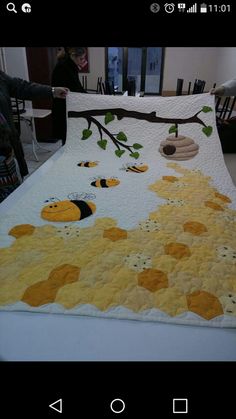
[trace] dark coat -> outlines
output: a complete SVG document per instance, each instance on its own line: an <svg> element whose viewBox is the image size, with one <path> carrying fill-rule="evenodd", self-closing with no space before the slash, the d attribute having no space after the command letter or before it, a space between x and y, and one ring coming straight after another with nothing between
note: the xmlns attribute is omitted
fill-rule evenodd
<svg viewBox="0 0 236 419"><path fill-rule="evenodd" d="M24 156L22 145L17 131L14 124L13 117L11 102L11 98L16 98L26 100L32 100L35 98L52 98L52 90L50 86L43 85L34 83L28 82L19 78L13 78L0 71L0 111L4 116L6 120L11 131L10 140L12 146L14 150L14 153L19 165L20 171L22 176L28 175L28 170L26 162Z"/></svg>
<svg viewBox="0 0 236 419"><path fill-rule="evenodd" d="M79 79L78 67L71 58L67 57L62 59L59 59L53 71L52 76L52 86L56 86L67 87L71 92L75 92L86 93ZM53 133L53 137L56 139L62 139L62 143L65 144L66 138L66 132L67 128L66 119L66 102L59 99L54 99L52 109Z"/></svg>

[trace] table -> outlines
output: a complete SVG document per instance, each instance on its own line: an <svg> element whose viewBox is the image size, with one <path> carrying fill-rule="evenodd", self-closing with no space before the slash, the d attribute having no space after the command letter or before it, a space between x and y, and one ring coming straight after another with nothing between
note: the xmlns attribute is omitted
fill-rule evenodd
<svg viewBox="0 0 236 419"><path fill-rule="evenodd" d="M25 112L20 115L20 120L26 122L26 126L30 129L30 133L32 141L32 145L33 153L37 162L39 160L38 156L36 152L36 147L41 149L47 152L51 151L41 146L38 142L33 129L33 119L36 118L44 118L50 115L51 114L51 110L47 109L35 109L25 108Z"/></svg>

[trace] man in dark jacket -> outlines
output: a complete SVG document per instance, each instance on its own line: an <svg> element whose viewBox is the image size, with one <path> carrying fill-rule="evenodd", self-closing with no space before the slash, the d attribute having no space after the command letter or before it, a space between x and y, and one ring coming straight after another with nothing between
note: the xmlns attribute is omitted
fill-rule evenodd
<svg viewBox="0 0 236 419"><path fill-rule="evenodd" d="M13 114L11 102L11 98L14 98L26 100L32 100L36 98L56 98L65 99L69 89L62 87L55 87L34 83L28 82L19 78L12 78L0 70L0 111L4 117L10 130L10 137L9 139L19 166L22 177L28 175L28 170L21 142L13 121Z"/></svg>
<svg viewBox="0 0 236 419"><path fill-rule="evenodd" d="M75 92L86 93L86 92L80 82L79 77L79 70L82 69L85 64L86 60L86 52L85 48L81 47L64 47L64 51L62 52L58 58L58 61L53 71L52 76L52 85L62 85L68 88L71 92ZM57 99L54 99L52 109L53 133L53 137L56 139L61 139L63 144L65 144L66 138L66 131L67 127L66 120L66 103L61 101Z"/></svg>

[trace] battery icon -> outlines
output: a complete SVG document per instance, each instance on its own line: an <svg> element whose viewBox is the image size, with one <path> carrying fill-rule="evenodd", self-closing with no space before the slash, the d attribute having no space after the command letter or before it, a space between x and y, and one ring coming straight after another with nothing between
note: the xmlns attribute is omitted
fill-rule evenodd
<svg viewBox="0 0 236 419"><path fill-rule="evenodd" d="M204 3L200 5L200 13L207 13L207 5Z"/></svg>

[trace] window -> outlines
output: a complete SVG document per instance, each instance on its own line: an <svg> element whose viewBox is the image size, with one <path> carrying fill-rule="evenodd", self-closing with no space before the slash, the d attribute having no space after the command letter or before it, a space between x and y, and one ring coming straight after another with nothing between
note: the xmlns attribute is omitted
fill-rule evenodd
<svg viewBox="0 0 236 419"><path fill-rule="evenodd" d="M121 47L108 47L106 50L106 72L108 81L114 83L115 89L116 91L121 92L127 90L127 80L135 80L136 92L143 91L147 94L153 94L160 95L162 90L163 66L163 61L164 57L163 48L159 47L137 47L133 48Z"/></svg>

